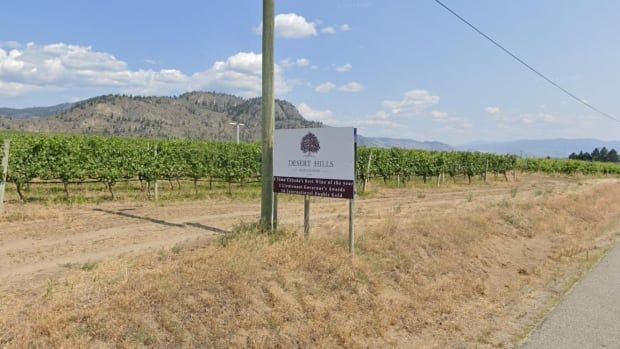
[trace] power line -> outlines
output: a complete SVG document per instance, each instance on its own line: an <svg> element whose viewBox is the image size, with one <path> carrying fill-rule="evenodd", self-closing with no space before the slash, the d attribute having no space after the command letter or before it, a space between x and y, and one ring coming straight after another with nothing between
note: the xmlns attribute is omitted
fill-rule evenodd
<svg viewBox="0 0 620 349"><path fill-rule="evenodd" d="M555 87L559 89L570 97L594 111L612 120L620 123L620 119L617 118L603 111L584 100L580 98L540 72L507 49L495 40L483 32L471 23L450 8L441 1L439 0L433 0L437 3L485 38L503 51L517 61L542 78Z"/></svg>

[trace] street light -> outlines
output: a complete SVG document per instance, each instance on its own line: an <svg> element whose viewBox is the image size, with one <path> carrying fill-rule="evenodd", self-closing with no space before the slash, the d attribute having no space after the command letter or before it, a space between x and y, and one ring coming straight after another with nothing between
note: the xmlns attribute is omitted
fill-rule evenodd
<svg viewBox="0 0 620 349"><path fill-rule="evenodd" d="M240 126L246 126L242 123L235 122L231 122L228 124L235 126L236 126L236 143L239 144L240 142Z"/></svg>

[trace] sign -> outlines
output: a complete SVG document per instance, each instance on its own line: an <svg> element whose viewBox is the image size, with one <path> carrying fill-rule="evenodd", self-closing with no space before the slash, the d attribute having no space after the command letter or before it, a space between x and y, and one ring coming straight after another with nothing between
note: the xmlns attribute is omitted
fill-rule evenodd
<svg viewBox="0 0 620 349"><path fill-rule="evenodd" d="M355 174L356 128L333 128L291 129L279 129L275 131L274 142L274 192L280 193L349 199L354 199Z"/></svg>

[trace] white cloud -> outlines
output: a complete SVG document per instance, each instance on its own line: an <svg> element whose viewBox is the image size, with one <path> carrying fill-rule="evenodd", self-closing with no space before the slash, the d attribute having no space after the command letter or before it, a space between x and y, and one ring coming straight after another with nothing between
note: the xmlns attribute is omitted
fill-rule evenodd
<svg viewBox="0 0 620 349"><path fill-rule="evenodd" d="M293 13L286 14L278 14L275 18L275 33L277 37L288 39L300 39L313 37L319 34L335 35L339 32L347 32L352 30L351 26L347 24L337 25L328 25L320 20L309 21L303 16ZM254 28L253 31L258 35L262 35L263 25L262 22L259 26ZM319 29L316 27L322 27Z"/></svg>
<svg viewBox="0 0 620 349"><path fill-rule="evenodd" d="M554 116L550 114L544 113L526 113L521 115L520 116L520 120L523 124L544 123L553 123L559 120Z"/></svg>
<svg viewBox="0 0 620 349"><path fill-rule="evenodd" d="M283 68L288 69L289 69L295 66L295 63L293 62L288 58L280 61L280 64Z"/></svg>
<svg viewBox="0 0 620 349"><path fill-rule="evenodd" d="M501 111L502 110L498 107L494 107L490 106L485 108L485 112L489 113L487 114L495 115L500 113Z"/></svg>
<svg viewBox="0 0 620 349"><path fill-rule="evenodd" d="M317 86L315 89L316 92L323 93L328 93L335 89L337 87L334 83L330 82L326 82Z"/></svg>
<svg viewBox="0 0 620 349"><path fill-rule="evenodd" d="M345 120L335 119L326 120L324 121L327 125L337 127L354 127L358 128L358 133L367 134L377 134L377 132L382 132L388 130L395 130L402 131L408 128L404 125L387 119L380 119L369 117L370 118L356 119L349 119Z"/></svg>
<svg viewBox="0 0 620 349"><path fill-rule="evenodd" d="M36 86L12 82L4 82L0 80L0 96L5 97L13 97L38 90L39 88Z"/></svg>
<svg viewBox="0 0 620 349"><path fill-rule="evenodd" d="M336 71L342 73L351 71L353 67L352 65L347 63L347 64L340 66L336 67Z"/></svg>
<svg viewBox="0 0 620 349"><path fill-rule="evenodd" d="M409 115L417 113L431 106L435 105L439 102L440 98L439 96L431 95L427 90L413 90L406 92L403 99L399 101L394 101L386 100L382 102L382 107L395 115Z"/></svg>
<svg viewBox="0 0 620 349"><path fill-rule="evenodd" d="M220 61L215 63L212 68L204 72L196 73L191 76L192 82L192 89L216 88L226 92L233 92L247 97L260 95L261 91L262 67L262 55L251 52L241 52L230 57L225 61ZM285 94L289 92L291 88L283 76L280 68L277 64L275 67L275 85L277 94Z"/></svg>
<svg viewBox="0 0 620 349"><path fill-rule="evenodd" d="M433 110L432 112L431 110L431 114L434 119L445 119L448 117L448 113L435 110Z"/></svg>
<svg viewBox="0 0 620 349"><path fill-rule="evenodd" d="M386 120L390 118L390 114L384 111L379 111L369 117L370 120Z"/></svg>
<svg viewBox="0 0 620 349"><path fill-rule="evenodd" d="M306 103L301 103L297 107L301 115L308 119L308 120L326 122L331 121L334 113L330 110L319 111L312 108Z"/></svg>
<svg viewBox="0 0 620 349"><path fill-rule="evenodd" d="M343 92L351 93L355 93L362 92L365 88L363 85L357 82L350 82L340 87L339 90Z"/></svg>
<svg viewBox="0 0 620 349"><path fill-rule="evenodd" d="M406 126L395 122L388 119L388 115L384 112L381 111L373 115L366 118L348 119L343 119L334 117L334 113L330 110L316 110L305 103L301 103L297 107L301 115L310 120L322 122L327 125L337 127L357 127L359 132L367 134L371 133L376 134L377 131L383 132L387 130L397 130L401 131L407 129Z"/></svg>
<svg viewBox="0 0 620 349"><path fill-rule="evenodd" d="M151 65L157 65L161 64L161 61L156 60L152 59L145 59L144 62Z"/></svg>
<svg viewBox="0 0 620 349"><path fill-rule="evenodd" d="M289 13L287 14L279 14L275 16L275 35L282 38L291 39L299 39L312 37L317 35L316 24L307 20L308 19L294 13ZM262 29L263 25L262 23L254 30L258 35L262 35Z"/></svg>
<svg viewBox="0 0 620 349"><path fill-rule="evenodd" d="M308 67L310 65L310 61L308 59L304 58L300 58L296 60L296 62L297 66L302 67Z"/></svg>
<svg viewBox="0 0 620 349"><path fill-rule="evenodd" d="M131 70L127 63L108 53L95 51L90 47L57 43L46 45L29 44L11 49L0 46L0 95L13 97L23 95L33 91L83 90L88 89L106 91L103 93L168 94L183 92L192 89L216 89L245 96L259 96L261 88L262 55L251 52L240 52L222 61L217 62L209 69L189 75L175 69L145 70ZM275 66L276 92L285 95L291 88L290 83L286 81L279 66ZM302 60L298 64L310 64Z"/></svg>
<svg viewBox="0 0 620 349"><path fill-rule="evenodd" d="M332 35L337 33L336 29L332 26L327 26L321 29L321 33L328 34Z"/></svg>
<svg viewBox="0 0 620 349"><path fill-rule="evenodd" d="M280 61L280 65L284 68L289 69L294 67L298 67L305 68L310 66L310 60L306 58L301 58L297 59L294 61L288 58Z"/></svg>

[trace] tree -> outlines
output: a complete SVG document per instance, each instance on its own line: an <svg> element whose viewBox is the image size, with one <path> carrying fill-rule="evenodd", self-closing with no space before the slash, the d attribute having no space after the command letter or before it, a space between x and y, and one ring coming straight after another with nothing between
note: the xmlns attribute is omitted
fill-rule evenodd
<svg viewBox="0 0 620 349"><path fill-rule="evenodd" d="M600 151L598 161L600 161L604 162L608 161L607 158L609 152L607 148L605 147L603 147Z"/></svg>
<svg viewBox="0 0 620 349"><path fill-rule="evenodd" d="M610 162L620 162L620 157L615 149L611 149L608 154L607 157L607 161Z"/></svg>
<svg viewBox="0 0 620 349"><path fill-rule="evenodd" d="M595 148L592 153L592 155L591 153L592 161L599 161L600 153L599 149L597 148Z"/></svg>

